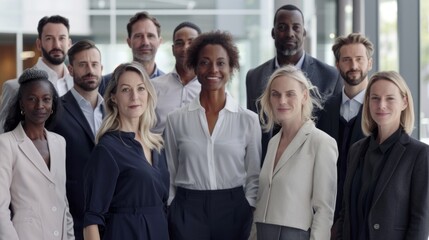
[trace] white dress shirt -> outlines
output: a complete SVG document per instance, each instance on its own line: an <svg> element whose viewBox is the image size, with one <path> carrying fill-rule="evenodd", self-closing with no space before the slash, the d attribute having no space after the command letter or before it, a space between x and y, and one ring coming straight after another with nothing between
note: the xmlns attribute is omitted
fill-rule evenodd
<svg viewBox="0 0 429 240"><path fill-rule="evenodd" d="M194 190L211 190L228 189L243 186L246 197L251 206L255 206L258 187L258 178L260 170L261 146L261 130L257 115L249 110L242 108L227 92L226 106L219 113L218 119L211 135L210 134L204 108L200 104L199 96L188 105L171 113L167 118L165 133L165 146L170 177L170 195L168 205L174 199L176 186Z"/></svg>
<svg viewBox="0 0 429 240"><path fill-rule="evenodd" d="M157 122L156 126L152 130L152 131L160 134L164 131L167 115L171 112L188 104L199 94L201 89L201 85L196 77L190 81L184 86L175 68L172 72L160 76L156 78L150 79L156 91L158 99L156 108L155 110L157 118Z"/></svg>
<svg viewBox="0 0 429 240"><path fill-rule="evenodd" d="M364 97L365 95L366 89L363 90L354 97L354 98L350 99L345 93L345 92L343 87L342 96L342 102L340 108L340 115L348 122L352 119L357 116L362 105L364 101Z"/></svg>

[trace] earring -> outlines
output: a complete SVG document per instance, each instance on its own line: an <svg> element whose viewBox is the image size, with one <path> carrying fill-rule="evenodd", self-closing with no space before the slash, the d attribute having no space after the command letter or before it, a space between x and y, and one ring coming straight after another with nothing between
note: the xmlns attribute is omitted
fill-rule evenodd
<svg viewBox="0 0 429 240"><path fill-rule="evenodd" d="M20 111L21 115L23 115L24 117L25 113L23 110L22 110Z"/></svg>
<svg viewBox="0 0 429 240"><path fill-rule="evenodd" d="M52 109L50 114L53 114L54 112L54 110Z"/></svg>

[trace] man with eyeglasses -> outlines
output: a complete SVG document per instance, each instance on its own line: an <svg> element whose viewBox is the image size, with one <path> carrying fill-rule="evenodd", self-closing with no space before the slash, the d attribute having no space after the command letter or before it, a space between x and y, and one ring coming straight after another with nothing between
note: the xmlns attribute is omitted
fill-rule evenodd
<svg viewBox="0 0 429 240"><path fill-rule="evenodd" d="M256 105L256 101L260 96L265 88L270 75L279 67L289 64L291 64L302 70L313 84L317 87L323 98L326 99L333 94L342 92L342 80L338 72L334 67L320 61L305 53L304 48L304 42L306 35L306 31L304 27L304 17L301 10L297 7L293 5L285 5L277 9L274 18L274 25L270 34L274 40L276 49L276 56L259 66L248 71L246 78L247 104L247 108L257 113L260 108ZM280 127L277 127L268 132L264 132L262 136L262 163L265 156L268 143L270 138L277 133Z"/></svg>

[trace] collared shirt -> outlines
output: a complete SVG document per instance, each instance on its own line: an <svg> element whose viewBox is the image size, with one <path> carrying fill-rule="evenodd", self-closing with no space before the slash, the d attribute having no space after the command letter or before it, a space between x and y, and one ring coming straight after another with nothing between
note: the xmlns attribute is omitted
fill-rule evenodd
<svg viewBox="0 0 429 240"><path fill-rule="evenodd" d="M165 74L163 71L158 68L157 67L157 66L155 62L154 71L150 76L149 75L150 79L155 78L161 76ZM141 63L137 61L133 61L133 63L135 63L141 65ZM147 73L148 75L150 74L148 73Z"/></svg>
<svg viewBox="0 0 429 240"><path fill-rule="evenodd" d="M169 205L174 198L176 187L181 187L194 190L211 190L228 189L243 186L246 197L251 206L255 206L259 179L261 151L261 130L257 115L249 110L243 108L227 93L226 106L221 110L211 136L209 131L205 111L200 102L199 97L194 98L190 104L168 115L164 135L168 167L170 174L170 190Z"/></svg>
<svg viewBox="0 0 429 240"><path fill-rule="evenodd" d="M66 93L71 89L72 89L74 84L73 79L69 73L68 68L63 63L64 67L64 74L62 78L58 78L58 74L47 65L43 62L41 56L35 66L38 69L46 71L48 74L49 80L53 83L55 87L58 92L59 96L63 96Z"/></svg>
<svg viewBox="0 0 429 240"><path fill-rule="evenodd" d="M102 111L102 107L103 99L99 93L98 95L97 102L95 110L92 106L91 103L81 96L75 89L76 88L72 88L70 91L76 100L86 119L89 124L94 135L95 137L97 132L101 125L103 117Z"/></svg>
<svg viewBox="0 0 429 240"><path fill-rule="evenodd" d="M304 60L305 56L305 52L303 52L303 54L299 60L295 65L296 68L301 69L302 69L302 67ZM277 70L280 66L278 62L277 56L275 59L275 67Z"/></svg>
<svg viewBox="0 0 429 240"><path fill-rule="evenodd" d="M354 118L354 117L358 115L360 109L364 101L364 100L366 89L363 90L359 93L352 99L349 98L345 93L344 89L343 87L342 96L342 102L340 108L340 114L347 122Z"/></svg>
<svg viewBox="0 0 429 240"><path fill-rule="evenodd" d="M156 108L155 110L157 118L157 122L156 126L152 130L153 132L160 133L164 131L166 119L168 114L176 109L180 108L191 102L199 93L201 89L201 85L196 77L190 81L184 86L175 68L173 71L169 73L153 79L151 81L156 91L158 99Z"/></svg>

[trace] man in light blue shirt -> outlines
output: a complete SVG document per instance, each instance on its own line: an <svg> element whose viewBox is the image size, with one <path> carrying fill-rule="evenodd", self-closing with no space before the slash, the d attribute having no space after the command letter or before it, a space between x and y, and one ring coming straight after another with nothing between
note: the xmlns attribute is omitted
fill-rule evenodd
<svg viewBox="0 0 429 240"><path fill-rule="evenodd" d="M158 99L156 110L157 120L157 125L152 130L157 133L163 133L165 126L165 122L168 114L176 109L180 108L187 104L199 94L201 87L193 69L189 69L185 64L186 55L186 51L192 42L201 32L200 28L192 22L182 22L174 29L172 51L176 60L175 67L172 72L153 79L152 80L153 85L157 93Z"/></svg>
<svg viewBox="0 0 429 240"><path fill-rule="evenodd" d="M150 78L154 78L165 74L164 72L158 68L155 62L155 57L158 49L162 42L161 31L161 26L158 20L145 11L141 12L137 12L133 17L131 17L127 25L127 30L128 36L127 41L128 45L132 51L133 57L133 61L141 64ZM98 91L103 95L108 83L112 77L112 73L107 75L103 76L102 82Z"/></svg>

